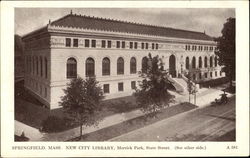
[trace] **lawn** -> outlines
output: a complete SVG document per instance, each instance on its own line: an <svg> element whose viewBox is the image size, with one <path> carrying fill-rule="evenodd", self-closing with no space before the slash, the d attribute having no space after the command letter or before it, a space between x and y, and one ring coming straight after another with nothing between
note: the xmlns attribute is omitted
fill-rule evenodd
<svg viewBox="0 0 250 158"><path fill-rule="evenodd" d="M189 103L182 103L177 105L168 107L164 109L155 116L146 115L135 118L118 124L105 128L99 130L88 134L83 135L80 141L106 141L114 137L116 137L129 132L143 127L152 124L156 122L184 112L195 108L198 107L194 105ZM73 139L68 141L79 141L79 137Z"/></svg>
<svg viewBox="0 0 250 158"><path fill-rule="evenodd" d="M41 127L43 120L45 120L50 116L55 116L66 121L68 121L67 123L67 127L64 128L64 130L70 129L71 128L79 126L73 122L69 122L72 120L67 119L67 115L64 112L62 108L52 110L48 110L50 109L44 107L42 103L30 94L23 86L23 81L22 81L15 83L15 120L17 120L30 126L34 127L38 129ZM135 98L132 96L126 96L128 97L116 98L117 99L104 100L101 104L102 108L97 117L102 118L118 113L127 112L134 110L137 108L137 104L135 102Z"/></svg>

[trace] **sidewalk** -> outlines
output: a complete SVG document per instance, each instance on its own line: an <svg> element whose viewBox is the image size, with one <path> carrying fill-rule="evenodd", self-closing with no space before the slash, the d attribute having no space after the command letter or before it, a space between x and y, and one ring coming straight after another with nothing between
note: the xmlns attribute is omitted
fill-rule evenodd
<svg viewBox="0 0 250 158"><path fill-rule="evenodd" d="M74 128L66 131L55 133L41 133L35 128L26 125L16 120L15 121L15 134L17 135L21 135L21 132L24 131L26 137L27 137L32 141L66 141L74 138L79 136L79 127ZM90 127L83 127L83 134L85 134L93 132L122 122L125 121L144 115L145 114L138 109L127 113L121 113L112 115L105 118L99 123L97 127L92 126ZM205 89L205 88L200 90L197 94L196 100L196 104L198 107L202 107L207 105L209 104L222 93L222 91L217 89ZM182 102L188 102L189 100L189 96L187 95L183 96L179 95L176 98L176 102L169 105L171 106L176 105ZM191 103L193 103L193 96L191 96Z"/></svg>

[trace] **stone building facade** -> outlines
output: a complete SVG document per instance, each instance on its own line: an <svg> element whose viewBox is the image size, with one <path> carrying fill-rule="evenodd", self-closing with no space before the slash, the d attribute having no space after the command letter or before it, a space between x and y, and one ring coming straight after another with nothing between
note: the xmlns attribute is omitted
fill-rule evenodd
<svg viewBox="0 0 250 158"><path fill-rule="evenodd" d="M32 32L22 37L25 44L25 87L36 97L48 107L51 109L59 108L58 104L60 97L64 94L62 89L66 88L66 83L78 75L82 77L91 76L95 75L102 87L107 99L122 96L131 95L135 87L141 79L138 74L146 60L145 57L150 53L154 56L158 54L164 64L164 68L170 73L174 81L181 86L180 79L180 75L188 73L191 75L191 79L196 82L218 78L224 76L217 62L217 56L213 53L216 48L216 43L209 36L204 33L156 26L133 23L116 20L98 18L73 14L72 13L50 23L46 26Z"/></svg>

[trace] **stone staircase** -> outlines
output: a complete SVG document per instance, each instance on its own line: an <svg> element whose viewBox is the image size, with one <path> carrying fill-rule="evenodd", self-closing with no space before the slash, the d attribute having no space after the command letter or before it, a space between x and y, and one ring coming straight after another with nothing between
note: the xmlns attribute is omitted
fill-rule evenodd
<svg viewBox="0 0 250 158"><path fill-rule="evenodd" d="M183 94L183 95L188 93L187 88L187 82L182 78L174 78L170 77L169 79L172 83L178 93Z"/></svg>
<svg viewBox="0 0 250 158"><path fill-rule="evenodd" d="M188 81L188 78L184 76L186 75L183 74L178 75L181 77L177 78L174 78L170 77L169 79L172 83L172 84L175 88L178 93L183 95L188 94L188 88L187 90L188 83L187 85ZM191 81L191 83L195 86L196 86L197 91L199 88L199 84L195 84L195 83Z"/></svg>

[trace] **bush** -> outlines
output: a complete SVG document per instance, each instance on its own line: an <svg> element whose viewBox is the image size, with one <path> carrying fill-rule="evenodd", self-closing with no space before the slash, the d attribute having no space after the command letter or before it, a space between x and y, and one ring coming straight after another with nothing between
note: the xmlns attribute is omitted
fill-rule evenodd
<svg viewBox="0 0 250 158"><path fill-rule="evenodd" d="M221 78L220 78L207 81L201 82L199 83L201 87L213 87L221 85L226 83L229 82L229 78L225 77Z"/></svg>
<svg viewBox="0 0 250 158"><path fill-rule="evenodd" d="M41 129L40 130L44 132L57 132L65 130L67 126L67 122L66 124L67 121L64 121L66 120L55 116L48 116L46 120L43 120Z"/></svg>

